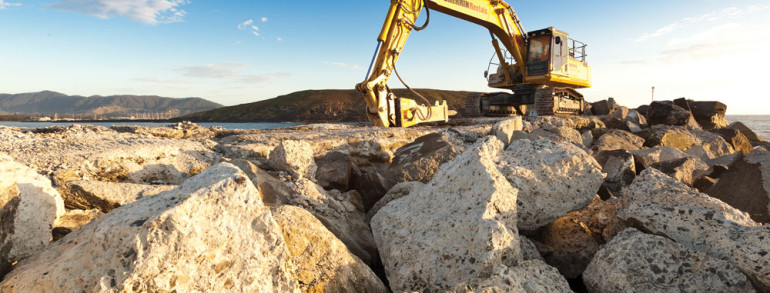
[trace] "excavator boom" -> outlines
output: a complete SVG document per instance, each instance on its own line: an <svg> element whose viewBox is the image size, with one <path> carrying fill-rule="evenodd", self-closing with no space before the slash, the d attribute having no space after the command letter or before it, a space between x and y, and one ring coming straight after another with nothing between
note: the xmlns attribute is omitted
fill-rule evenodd
<svg viewBox="0 0 770 293"><path fill-rule="evenodd" d="M512 89L523 86L563 86L586 87L589 82L576 83L572 76L555 74L563 68L552 69L542 72L538 66L537 75L529 74L527 58L529 46L528 36L523 29L516 14L510 5L500 0L392 0L388 13L378 38L377 48L364 81L357 85L356 89L363 94L366 101L368 118L374 126L389 127L406 127L426 122L441 121L446 122L451 114L445 102L431 104L416 92L412 92L423 99L422 103L402 97L397 97L387 86L389 79L394 73L399 79L396 63L412 30L423 30L430 20L430 10L437 11L480 25L488 29L492 37L492 42L500 63L499 78L493 83L490 78L489 86ZM423 9L428 13L426 22L422 27L415 23ZM516 63L507 63L503 50L509 53ZM571 68L563 61L565 71Z"/></svg>

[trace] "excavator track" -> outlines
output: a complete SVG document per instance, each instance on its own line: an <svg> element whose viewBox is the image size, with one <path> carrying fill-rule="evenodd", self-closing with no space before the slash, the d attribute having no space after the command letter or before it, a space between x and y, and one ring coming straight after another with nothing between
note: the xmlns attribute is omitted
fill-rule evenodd
<svg viewBox="0 0 770 293"><path fill-rule="evenodd" d="M535 92L535 108L539 116L556 115L579 115L583 113L585 109L585 102L581 94L572 89L566 88L542 87Z"/></svg>
<svg viewBox="0 0 770 293"><path fill-rule="evenodd" d="M470 117L482 117L481 94L470 94L470 95L466 97L466 104L465 111L467 116Z"/></svg>

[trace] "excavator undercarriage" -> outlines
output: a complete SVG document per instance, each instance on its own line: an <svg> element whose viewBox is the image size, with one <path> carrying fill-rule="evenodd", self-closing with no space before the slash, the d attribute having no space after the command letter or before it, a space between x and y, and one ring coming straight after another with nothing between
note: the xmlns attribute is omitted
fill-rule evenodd
<svg viewBox="0 0 770 293"><path fill-rule="evenodd" d="M586 109L586 103L580 93L570 88L559 88L543 86L530 86L521 86L514 89L514 93L499 92L495 93L477 93L471 94L467 97L465 106L466 115L470 117L502 117L511 116L578 115L583 114Z"/></svg>

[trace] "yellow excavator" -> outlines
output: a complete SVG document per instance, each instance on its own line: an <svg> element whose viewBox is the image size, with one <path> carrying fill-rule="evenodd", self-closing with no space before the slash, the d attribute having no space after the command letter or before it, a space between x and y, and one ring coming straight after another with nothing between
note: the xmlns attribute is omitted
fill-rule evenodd
<svg viewBox="0 0 770 293"><path fill-rule="evenodd" d="M467 98L465 110L469 116L560 115L580 114L586 110L586 104L581 94L574 89L591 87L591 70L586 61L585 44L569 38L568 34L552 27L525 33L516 14L510 5L501 0L392 0L390 8L378 39L377 48L364 81L355 87L363 94L367 104L367 115L373 125L383 127L407 127L426 122L447 121L454 111L449 111L445 101L432 104L404 83L396 69L396 62L412 30L422 30L428 26L431 10L438 11L485 27L489 30L495 52L490 64L498 67L491 75L487 69L485 76L490 87L513 90L511 92L472 95ZM387 85L389 79L394 72L406 87L422 100L420 104L416 100L395 96ZM423 8L427 14L426 22L420 27L415 23Z"/></svg>

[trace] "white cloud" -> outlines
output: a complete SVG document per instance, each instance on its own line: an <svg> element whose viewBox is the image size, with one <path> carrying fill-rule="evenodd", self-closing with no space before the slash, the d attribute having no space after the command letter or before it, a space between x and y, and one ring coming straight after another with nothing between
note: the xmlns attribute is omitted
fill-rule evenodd
<svg viewBox="0 0 770 293"><path fill-rule="evenodd" d="M351 65L341 62L332 62L324 61L323 64L330 65L339 68L343 68L352 70L356 70L360 69L360 66L358 65Z"/></svg>
<svg viewBox="0 0 770 293"><path fill-rule="evenodd" d="M678 29L688 25L703 22L711 22L728 18L734 18L743 15L752 13L770 8L770 6L747 6L749 7L740 8L732 7L726 8L720 11L716 11L693 17L687 17L658 29L654 32L645 34L634 39L635 42L641 42L653 38L666 35Z"/></svg>
<svg viewBox="0 0 770 293"><path fill-rule="evenodd" d="M186 80L180 79L167 78L155 77L150 77L146 78L134 78L131 80L138 81L156 83L190 83L192 82Z"/></svg>
<svg viewBox="0 0 770 293"><path fill-rule="evenodd" d="M221 63L219 64L213 64L201 66L185 66L177 69L176 71L187 77L208 78L214 78L231 79L240 77L242 68L249 65L245 63Z"/></svg>
<svg viewBox="0 0 770 293"><path fill-rule="evenodd" d="M282 42L283 40L283 38L282 37L278 37L275 39L279 42Z"/></svg>
<svg viewBox="0 0 770 293"><path fill-rule="evenodd" d="M254 25L254 21L252 18L241 23L236 27L239 28L237 29L246 31L247 30L252 34L258 37L262 36L261 35L259 31L260 30L258 26Z"/></svg>
<svg viewBox="0 0 770 293"><path fill-rule="evenodd" d="M261 23L262 21L263 23L268 21L268 18L266 17L262 17L261 19Z"/></svg>
<svg viewBox="0 0 770 293"><path fill-rule="evenodd" d="M240 30L244 30L252 25L254 21L251 19L250 19L238 24L237 28Z"/></svg>
<svg viewBox="0 0 770 293"><path fill-rule="evenodd" d="M5 9L12 7L20 6L23 4L17 3L13 3L5 2L4 0L0 0L0 10Z"/></svg>
<svg viewBox="0 0 770 293"><path fill-rule="evenodd" d="M125 17L138 22L153 25L164 23L173 23L182 21L186 13L180 6L190 3L186 0L81 0L64 0L50 4L50 6L57 9L75 12L105 19L116 17Z"/></svg>

